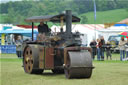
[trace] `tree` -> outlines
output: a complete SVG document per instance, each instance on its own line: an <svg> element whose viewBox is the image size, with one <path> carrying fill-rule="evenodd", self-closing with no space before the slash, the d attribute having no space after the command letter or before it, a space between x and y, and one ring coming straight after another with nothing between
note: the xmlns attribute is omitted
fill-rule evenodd
<svg viewBox="0 0 128 85"><path fill-rule="evenodd" d="M4 21L4 23L10 23L8 24L14 23L15 17L14 19L15 15L14 13L15 13L13 8L9 8L8 10L8 14Z"/></svg>
<svg viewBox="0 0 128 85"><path fill-rule="evenodd" d="M114 1L108 1L107 4L108 9L111 10L116 8L117 6L116 2Z"/></svg>
<svg viewBox="0 0 128 85"><path fill-rule="evenodd" d="M87 17L85 15L81 15L80 18L81 18L81 22L79 23L84 24L88 22L88 21Z"/></svg>
<svg viewBox="0 0 128 85"><path fill-rule="evenodd" d="M72 10L72 13L76 15L80 15L84 13L91 12L89 11L94 11L93 0L21 0L23 1L18 1L5 3L1 3L0 6L0 13L3 14L7 14L7 18L4 21L8 23L12 22L13 23L23 23L23 19L27 17L33 16L48 15L54 15L60 13L61 13L66 10L69 9L67 10ZM128 8L128 4L127 6L128 1L124 0L94 0L96 1L96 5L97 11L103 11L122 8ZM86 23L87 21L86 17L82 16L82 23Z"/></svg>

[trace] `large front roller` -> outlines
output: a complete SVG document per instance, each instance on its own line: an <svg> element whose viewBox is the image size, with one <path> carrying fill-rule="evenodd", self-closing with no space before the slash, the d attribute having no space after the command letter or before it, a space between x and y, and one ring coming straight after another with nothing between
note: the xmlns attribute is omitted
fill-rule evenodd
<svg viewBox="0 0 128 85"><path fill-rule="evenodd" d="M24 69L26 73L35 74L39 74L43 72L43 69L39 69L39 50L37 46L38 45L27 45L24 50L24 55L23 53L24 59L23 58Z"/></svg>
<svg viewBox="0 0 128 85"><path fill-rule="evenodd" d="M90 78L92 73L93 66L92 65L92 60L90 52L86 51L88 52L82 51L84 52L78 51L73 51L75 52L71 51L73 52L68 52L67 61L67 65L65 67L65 72L66 78Z"/></svg>

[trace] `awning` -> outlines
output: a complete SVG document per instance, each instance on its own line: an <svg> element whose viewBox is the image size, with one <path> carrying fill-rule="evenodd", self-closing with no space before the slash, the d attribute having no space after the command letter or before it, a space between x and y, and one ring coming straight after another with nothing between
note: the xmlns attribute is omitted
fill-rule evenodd
<svg viewBox="0 0 128 85"><path fill-rule="evenodd" d="M0 34L4 33L7 34L23 34L32 33L32 30L28 30L27 28L27 30L21 29L16 30L12 29L14 30L2 30L1 29ZM34 33L38 33L38 31L36 30L34 30Z"/></svg>
<svg viewBox="0 0 128 85"><path fill-rule="evenodd" d="M56 22L60 22L61 19L60 19L62 16L65 22L65 17L66 19L65 14L60 14L58 15L52 15L40 16L36 16L30 17L24 20L27 22L38 22L47 21ZM72 15L72 22L80 22L80 18L76 17L77 16Z"/></svg>
<svg viewBox="0 0 128 85"><path fill-rule="evenodd" d="M15 26L21 27L27 29L33 28L32 27L32 25L17 25ZM39 27L35 26L34 25L34 29L37 29Z"/></svg>
<svg viewBox="0 0 128 85"><path fill-rule="evenodd" d="M116 24L113 26L128 26L127 24Z"/></svg>

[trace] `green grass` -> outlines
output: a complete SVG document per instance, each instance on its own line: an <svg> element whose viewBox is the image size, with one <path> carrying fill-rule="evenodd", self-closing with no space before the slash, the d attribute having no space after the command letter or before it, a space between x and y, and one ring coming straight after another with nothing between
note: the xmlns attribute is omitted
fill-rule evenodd
<svg viewBox="0 0 128 85"><path fill-rule="evenodd" d="M92 76L90 79L66 79L64 74L58 75L52 74L52 72L48 70L46 70L44 74L38 75L34 75L26 74L21 66L22 66L22 61L21 59L17 59L17 56L14 54L2 54L0 60L1 65L0 70L1 70L0 77L1 82L0 85L127 85L128 83L128 61L123 61L123 62L118 60L114 60L96 61L96 59L93 63L93 65L95 66L95 70L94 68ZM113 54L113 59L119 59L119 54Z"/></svg>
<svg viewBox="0 0 128 85"><path fill-rule="evenodd" d="M89 12L81 15L85 15L88 19L87 25L88 24L96 23L99 24L110 23L114 22L118 22L124 19L128 18L128 11L125 10L127 9L116 9L116 10L102 11L97 11L96 16L96 22L94 22L94 12Z"/></svg>

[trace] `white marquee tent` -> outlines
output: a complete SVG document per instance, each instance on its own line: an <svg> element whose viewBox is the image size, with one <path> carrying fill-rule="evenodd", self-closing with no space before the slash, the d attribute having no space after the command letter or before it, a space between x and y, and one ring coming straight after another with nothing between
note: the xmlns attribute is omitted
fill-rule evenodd
<svg viewBox="0 0 128 85"><path fill-rule="evenodd" d="M86 45L90 45L89 44L93 39L97 39L99 35L98 31L102 29L104 29L104 25L102 24L80 24L74 25L73 23L72 28L72 32L79 32L85 35L83 36L81 36L82 42L82 44ZM51 27L51 30L54 32L60 32L60 26L55 26L55 25ZM65 30L65 25L63 28L64 32Z"/></svg>
<svg viewBox="0 0 128 85"><path fill-rule="evenodd" d="M103 36L104 36L105 40L107 41L109 37L109 36L113 35L117 35L121 32L128 32L128 26L114 26L110 27L106 29L99 30L99 34Z"/></svg>

